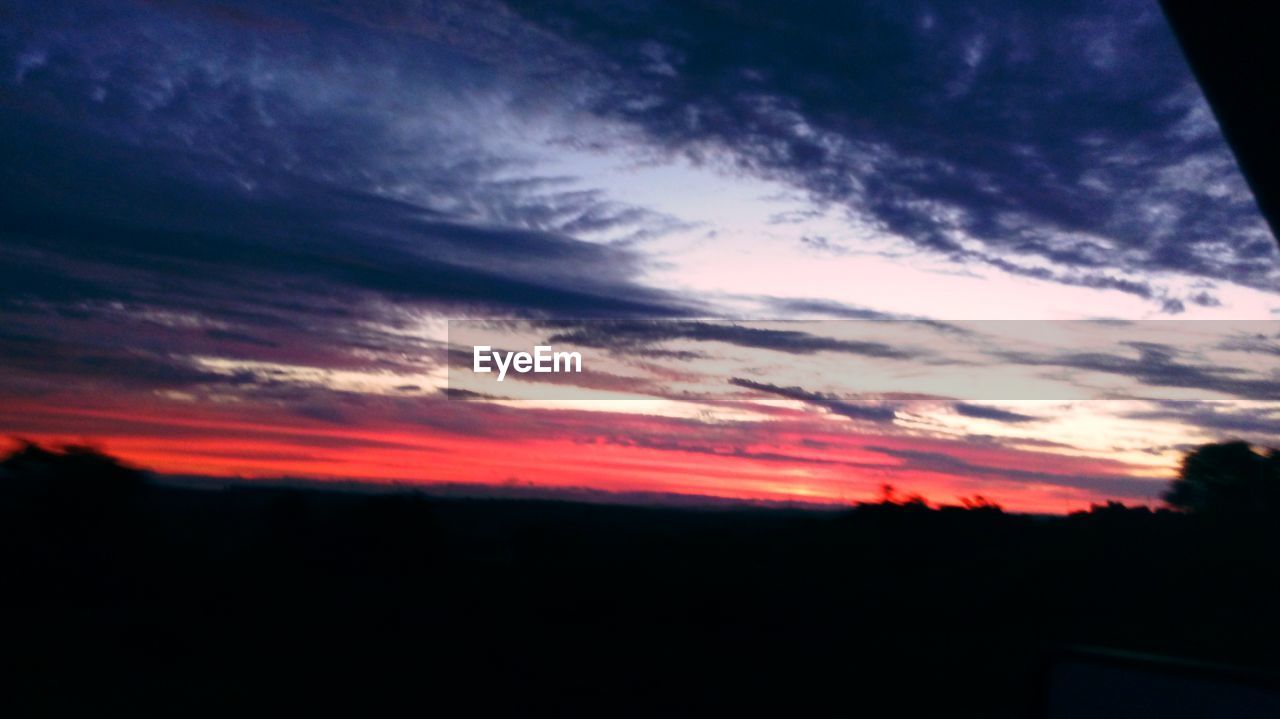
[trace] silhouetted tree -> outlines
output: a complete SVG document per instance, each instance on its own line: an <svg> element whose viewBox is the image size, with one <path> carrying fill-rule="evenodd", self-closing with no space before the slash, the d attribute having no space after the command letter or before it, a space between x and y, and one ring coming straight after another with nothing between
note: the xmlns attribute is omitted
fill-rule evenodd
<svg viewBox="0 0 1280 719"><path fill-rule="evenodd" d="M900 494L894 485L886 483L881 485L881 499L880 504L887 506L899 506L914 509L928 509L928 502L923 496L917 493L912 493L904 495Z"/></svg>
<svg viewBox="0 0 1280 719"><path fill-rule="evenodd" d="M106 508L137 493L146 483L146 473L124 464L117 459L91 447L72 445L55 448L47 448L35 443L25 441L0 462L0 481L30 496L94 507Z"/></svg>
<svg viewBox="0 0 1280 719"><path fill-rule="evenodd" d="M1003 508L999 503L980 494L973 494L975 495L964 497L958 497L961 504L966 510L993 513L1003 513Z"/></svg>
<svg viewBox="0 0 1280 719"><path fill-rule="evenodd" d="M1183 457L1179 475L1164 499L1173 508L1204 515L1233 516L1256 515L1274 515L1280 511L1280 454L1275 449L1262 453L1243 441L1201 445Z"/></svg>

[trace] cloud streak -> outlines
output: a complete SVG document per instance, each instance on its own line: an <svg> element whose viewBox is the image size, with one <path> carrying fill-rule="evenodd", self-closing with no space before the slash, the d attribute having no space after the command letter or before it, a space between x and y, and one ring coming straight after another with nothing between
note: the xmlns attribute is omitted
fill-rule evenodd
<svg viewBox="0 0 1280 719"><path fill-rule="evenodd" d="M805 390L799 387L786 387L735 377L729 379L729 384L762 393L799 401L849 419L875 423L892 424L897 417L896 411L893 407L877 402L862 402L845 400L832 395Z"/></svg>

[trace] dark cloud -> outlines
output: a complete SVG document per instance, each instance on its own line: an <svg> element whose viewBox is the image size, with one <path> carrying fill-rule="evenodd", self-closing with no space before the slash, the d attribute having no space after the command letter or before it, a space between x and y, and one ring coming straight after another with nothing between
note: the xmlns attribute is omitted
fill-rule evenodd
<svg viewBox="0 0 1280 719"><path fill-rule="evenodd" d="M279 347L278 343L267 340L248 334L235 331L212 328L204 331L206 336L214 340L253 345L264 347Z"/></svg>
<svg viewBox="0 0 1280 719"><path fill-rule="evenodd" d="M369 298L495 308L509 311L622 315L686 312L670 296L632 284L629 277L637 271L637 257L624 250L542 231L468 224L409 203L315 184L262 170L276 184L270 192L251 192L186 171L182 158L152 155L144 158L110 147L89 148L90 139L50 135L30 126L1 128L0 140L12 161L0 171L7 184L27 187L27 193L0 198L0 211L7 220L4 241L7 252L61 256L58 268L68 279L38 284L20 279L27 267L9 266L3 289L9 298L54 300L123 299L169 302L182 295L162 282L186 284L188 293L212 293L214 300L287 286L294 301L345 294L353 303Z"/></svg>
<svg viewBox="0 0 1280 719"><path fill-rule="evenodd" d="M18 383L26 394L47 394L72 385L124 388L134 390L188 389L198 386L232 389L253 384L256 378L248 373L220 373L201 368L187 358L136 347L119 347L110 342L79 341L75 339L58 339L6 330L0 332L0 367L5 371L0 387L11 388Z"/></svg>
<svg viewBox="0 0 1280 719"><path fill-rule="evenodd" d="M385 369L411 373L437 361L438 349L408 333L418 312L593 316L683 315L691 303L636 283L644 261L621 244L666 227L670 219L605 201L599 193L569 191L558 178L522 177L513 161L495 157L442 127L445 117L415 119L426 130L403 133L415 114L398 99L403 93L433 96L442 70L484 85L484 69L428 47L415 55L348 32L340 23L312 16L304 34L278 35L276 22L233 28L189 8L115 8L88 4L15 7L14 24L0 32L0 154L0 182L19 191L0 196L0 314L7 326L48 343L49 364L21 359L30 353L10 337L3 356L7 384L16 384L18 371L35 377L83 365L81 380L180 390L202 381L225 385L227 378L192 364L195 355L340 369ZM573 233L612 231L620 244L581 241Z"/></svg>
<svg viewBox="0 0 1280 719"><path fill-rule="evenodd" d="M736 169L781 178L960 262L985 262L1018 274L1142 296L1175 313L1186 301L1211 306L1204 292L1184 299L1114 271L1175 270L1272 287L1274 251L1156 7L1134 2L1088 2L1034 9L1015 3L944 9L921 3L836 3L782 9L697 2L614 7L574 2L491 4L385 2L370 8L325 2L245 5L215 14L200 4L125 5L18 3L0 40L8 183L31 189L31 203L12 219L16 234L64 218L10 252L57 241L69 256L97 263L71 271L53 261L4 278L11 292L114 300L140 289L116 280L164 270L174 284L217 269L247 271L229 284L311 285L317 293L369 292L394 298L560 314L685 314L690 303L638 286L639 256L571 238L606 231L622 246L680 226L680 221L567 185L566 178L537 176L459 130L490 97L506 97L516 110L551 120L583 109L642 128L654 144L691 156L729 152ZM844 248L823 237L810 236L816 248ZM144 210L172 207L173 217Z"/></svg>
<svg viewBox="0 0 1280 719"><path fill-rule="evenodd" d="M1264 439L1269 442L1275 442L1280 436L1280 407L1273 404L1254 404L1242 405L1208 401L1163 401L1155 404L1155 408L1129 412L1124 415L1130 419L1167 421L1175 422L1204 431L1221 439L1237 437Z"/></svg>
<svg viewBox="0 0 1280 719"><path fill-rule="evenodd" d="M773 312L783 315L783 319L833 318L859 320L890 320L906 324L913 324L932 328L941 332L963 335L971 335L972 331L957 323L934 320L886 312L824 299L803 298L764 297L760 300Z"/></svg>
<svg viewBox="0 0 1280 719"><path fill-rule="evenodd" d="M877 423L892 424L897 416L894 408L881 403L843 400L833 395L809 391L799 387L785 387L736 377L729 380L731 385L763 393L800 401L850 419Z"/></svg>
<svg viewBox="0 0 1280 719"><path fill-rule="evenodd" d="M614 445L626 447L638 447L668 451L693 453L719 457L776 463L852 466L858 466L853 463L788 453L754 451L735 444L712 444L705 441L683 439L678 437L666 436L642 436L634 434L611 434L589 438L591 442L604 441Z"/></svg>
<svg viewBox="0 0 1280 719"><path fill-rule="evenodd" d="M597 113L641 126L655 142L696 159L727 153L738 170L789 181L824 201L839 203L914 243L962 262L985 262L1029 276L1173 301L1148 285L1101 270L1182 272L1272 289L1277 274L1276 249L1156 4L1137 0L1098 0L1053 5L993 2L955 6L921 2L822 2L786 6L692 1L618 6L572 1L524 3L510 3L546 31L598 54L609 83L593 104Z"/></svg>
<svg viewBox="0 0 1280 719"><path fill-rule="evenodd" d="M1010 411L991 406L960 402L952 405L953 410L958 414L965 417L991 420L999 422L1017 424L1038 421L1038 417Z"/></svg>
<svg viewBox="0 0 1280 719"><path fill-rule="evenodd" d="M825 237L813 235L815 236L803 236L800 240L801 245L807 249L816 253L836 256L840 256L848 253L848 248L832 241Z"/></svg>
<svg viewBox="0 0 1280 719"><path fill-rule="evenodd" d="M917 359L925 351L893 346L881 342L852 340L820 336L801 331L752 326L725 321L712 322L688 320L600 320L579 323L562 321L542 322L542 327L557 330L547 341L569 343L582 346L629 350L658 343L679 340L724 343L742 347L803 355L825 352L831 352L886 359Z"/></svg>
<svg viewBox="0 0 1280 719"><path fill-rule="evenodd" d="M1029 447L1059 449L1078 449L1069 444L1037 437L1019 436L1001 436L967 433L963 439L966 444L976 446L991 446L1007 448Z"/></svg>
<svg viewBox="0 0 1280 719"><path fill-rule="evenodd" d="M438 361L438 349L412 335L422 313L546 316L682 316L695 304L638 283L645 261L627 245L673 228L676 220L575 187L571 178L534 175L523 160L490 150L483 132L460 123L477 112L469 104L509 95L493 67L445 43L291 4L251 6L216 14L199 4L18 3L7 11L0 47L0 183L18 189L0 198L0 313L6 324L39 338L63 341L57 356L99 357L97 376L117 367L120 382L156 380L179 388L208 374L191 366L196 355L331 368L415 371ZM150 363L128 368L130 352ZM4 356L11 369L21 352Z"/></svg>
<svg viewBox="0 0 1280 719"><path fill-rule="evenodd" d="M444 387L446 388L440 388L440 393L446 398L454 400L484 400L505 399L495 395L457 388Z"/></svg>
<svg viewBox="0 0 1280 719"><path fill-rule="evenodd" d="M1260 333L1241 335L1225 340L1218 345L1219 349L1236 352L1276 356L1280 356L1280 337L1270 338Z"/></svg>
<svg viewBox="0 0 1280 719"><path fill-rule="evenodd" d="M1128 292L1178 309L1185 301L1208 307L1218 300L1204 291L1181 299L1119 271L1171 269L1265 286L1272 276L1272 249L1155 9L1089 3L1035 10L1015 5L956 10L904 3L756 9L698 2L614 7L560 3L505 9L490 3L230 3L217 13L201 3L129 4L16 2L0 33L0 181L16 190L0 197L0 311L5 381L54 385L74 377L147 389L286 392L269 372L212 373L197 358L414 373L445 362L443 349L414 336L421 313L542 317L687 317L705 313L696 301L642 283L649 266L636 244L681 225L678 219L615 201L566 177L541 175L502 143L499 116L527 117L554 127L576 148L573 119L586 112L641 129L649 145L707 162L730 156L730 169L784 180L933 250L1044 279ZM887 359L919 358L917 349L778 330L687 321L577 326L558 336L587 345L618 349L685 339L797 354L831 352ZM1078 354L1064 364L1255 397L1273 385L1153 353L1154 369ZM877 311L812 300L776 300L778 311L880 319ZM345 415L303 392L297 410L335 419ZM885 420L890 414L849 403L846 416ZM845 245L813 234L809 244L831 250Z"/></svg>
<svg viewBox="0 0 1280 719"><path fill-rule="evenodd" d="M1254 368L1226 366L1183 361L1180 350L1172 346L1153 342L1132 341L1121 343L1136 351L1136 357L1107 352L1081 352L1056 355L1039 355L1023 352L993 351L993 355L1007 362L1033 366L1053 367L1110 374L1127 377L1149 387L1181 388L1201 390L1220 396L1229 396L1255 400L1280 398L1280 380L1258 374Z"/></svg>
<svg viewBox="0 0 1280 719"><path fill-rule="evenodd" d="M1223 304L1216 296L1206 291L1202 291L1190 296L1188 300L1197 305L1204 307L1218 307Z"/></svg>
<svg viewBox="0 0 1280 719"><path fill-rule="evenodd" d="M784 315L783 319L807 319L811 316L816 316L821 318L860 319L872 320L895 319L895 315L870 308L850 305L836 301L812 298L763 297L764 304L774 311Z"/></svg>

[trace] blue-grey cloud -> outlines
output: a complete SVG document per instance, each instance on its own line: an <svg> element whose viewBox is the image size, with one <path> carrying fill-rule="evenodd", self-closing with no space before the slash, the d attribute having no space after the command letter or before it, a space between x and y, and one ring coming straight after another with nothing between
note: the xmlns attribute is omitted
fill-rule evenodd
<svg viewBox="0 0 1280 719"><path fill-rule="evenodd" d="M1037 421L1041 418L1033 416L1002 409L992 406L960 402L952 405L953 410L961 416L978 419L985 419L1000 422L1018 424Z"/></svg>
<svg viewBox="0 0 1280 719"><path fill-rule="evenodd" d="M1280 407L1273 403L1239 405L1208 401L1164 401L1155 403L1154 407L1125 413L1128 418L1149 421L1153 420L1173 422L1208 433L1221 439L1230 438L1261 439L1272 444L1280 438Z"/></svg>
<svg viewBox="0 0 1280 719"><path fill-rule="evenodd" d="M0 314L7 327L45 343L52 374L65 364L96 367L82 377L184 388L194 381L226 382L191 362L194 355L327 367L418 371L435 350L409 333L415 312L541 316L680 316L695 303L639 284L645 260L627 244L670 229L676 220L577 188L568 178L539 176L517 158L490 151L480 131L468 132L462 120L477 113L470 104L505 95L494 69L431 39L411 38L298 5L238 4L18 3L6 10L0 52L0 182L16 190L0 198ZM17 339L3 339L6 384L39 382L39 362L21 363L25 351ZM585 241L580 236L607 233L613 243Z"/></svg>
<svg viewBox="0 0 1280 719"><path fill-rule="evenodd" d="M991 354L1006 362L1025 365L1110 374L1129 378L1149 387L1180 388L1206 391L1220 397L1229 396L1252 400L1272 400L1280 398L1280 379L1260 373L1255 366L1230 366L1185 360L1179 348L1156 342L1131 341L1122 343L1135 352L1136 357L1110 352L1073 352L1041 355L1028 352L993 350Z"/></svg>
<svg viewBox="0 0 1280 719"><path fill-rule="evenodd" d="M1156 4L1134 0L1097 0L1049 6L997 1L959 6L922 2L829 2L787 6L699 2L651 3L623 8L573 1L527 3L516 0L511 4L546 31L596 52L611 83L594 102L595 112L643 127L657 143L696 158L719 152L731 154L740 170L790 181L825 201L841 203L901 236L962 263L989 263L1017 273L1077 285L1113 289L1153 299L1171 313L1180 308L1170 290L1117 274L1174 271L1272 289L1277 277L1277 250Z"/></svg>
<svg viewBox="0 0 1280 719"><path fill-rule="evenodd" d="M805 331L752 326L725 321L711 322L691 320L601 320L588 322L548 321L539 324L555 331L547 340L552 343L563 342L582 346L629 350L669 341L682 340L701 342L718 342L742 347L802 355L829 352L884 359L916 359L929 354L927 350L896 346L872 340L854 340L816 335Z"/></svg>
<svg viewBox="0 0 1280 719"><path fill-rule="evenodd" d="M896 410L890 405L878 402L844 400L832 395L806 390L796 386L786 387L735 377L728 381L732 385L762 393L800 401L846 418L875 423L892 424L897 417Z"/></svg>
<svg viewBox="0 0 1280 719"><path fill-rule="evenodd" d="M807 319L812 318L831 319L876 320L891 320L904 324L908 323L931 328L940 332L966 336L972 332L959 323L934 320L887 312L830 300L806 298L765 297L759 299L770 311L778 313L787 319Z"/></svg>
<svg viewBox="0 0 1280 719"><path fill-rule="evenodd" d="M322 366L408 369L432 348L379 326L410 327L412 310L553 316L691 316L698 302L642 284L648 266L636 243L681 225L678 219L618 202L563 177L540 175L517 153L494 147L492 115L528 117L561 128L565 144L582 143L568 119L584 114L640 128L647 145L696 159L729 156L737 170L784 180L959 262L982 262L1032 277L1133 293L1170 310L1219 301L1205 290L1181 299L1148 281L1116 273L1172 270L1271 288L1275 251L1156 10L1126 1L1031 9L1015 4L952 10L909 1L760 9L694 2L608 8L574 3L190 3L22 2L10 4L0 37L0 181L22 190L0 196L0 310L8 327L39 340L74 339L58 357L100 358L98 371L125 370L129 351L169 367L174 387L209 374L189 361L196 354ZM680 337L797 353L843 352L890 359L913 356L909 349L772 332L697 329ZM1215 372L1176 368L1175 380L1249 392L1261 389ZM778 300L777 309L873 317L871 310ZM17 359L27 350L11 339L5 353ZM612 342L655 340L623 332Z"/></svg>

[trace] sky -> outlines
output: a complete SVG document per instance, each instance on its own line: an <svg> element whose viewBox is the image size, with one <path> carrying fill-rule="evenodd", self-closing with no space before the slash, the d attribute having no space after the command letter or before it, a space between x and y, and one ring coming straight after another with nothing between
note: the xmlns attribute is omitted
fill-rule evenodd
<svg viewBox="0 0 1280 719"><path fill-rule="evenodd" d="M1280 258L1272 237L1155 2L1022 3L452 2L24 2L0 10L0 146L0 435L41 441L89 443L164 475L305 479L652 500L679 496L831 504L877 499L886 484L942 504L981 494L1016 510L1063 513L1101 501L1156 503L1188 447L1229 437L1280 444L1279 334L1264 324L1280 318ZM1122 321L1177 334L1203 320L1258 321L1262 326L1222 335L1212 356L1177 340L1121 338L1110 351L1014 352L1002 338L980 346L1027 374L1080 386L1101 375L1181 394L933 393L927 398L841 393L831 381L856 375L867 356L826 335L854 323L761 328L754 320L895 320L941 333L969 321ZM536 335L554 320L586 320L575 338L632 374L626 398L593 396L600 383L530 400L468 394L450 383L449 320L517 320ZM694 373L707 393L688 399L671 390ZM654 338L626 321L679 320Z"/></svg>

